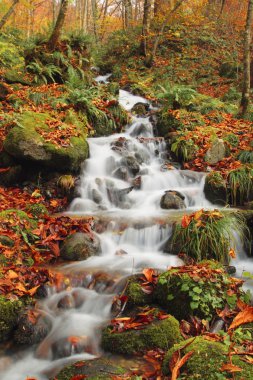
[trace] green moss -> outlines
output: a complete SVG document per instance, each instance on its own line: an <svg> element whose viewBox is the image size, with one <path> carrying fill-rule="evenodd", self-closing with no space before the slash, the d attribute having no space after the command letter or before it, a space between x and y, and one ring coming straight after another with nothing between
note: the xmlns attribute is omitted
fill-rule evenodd
<svg viewBox="0 0 253 380"><path fill-rule="evenodd" d="M207 340L203 337L196 337L176 345L169 350L165 356L162 368L164 375L169 375L170 372L169 367L169 363L175 351L180 350L182 356L192 351L193 351L193 354L187 361L180 371L183 374L181 379L194 380L198 380L202 379L215 380L227 379L228 372L221 372L220 369L222 365L229 362L227 352L228 354L228 348L223 344L218 342ZM244 371L234 374L234 379L238 379L251 380L253 375L253 370L252 365L245 363L237 356L232 356L232 363L239 366ZM187 347L183 348L187 343L191 343Z"/></svg>
<svg viewBox="0 0 253 380"><path fill-rule="evenodd" d="M14 301L6 300L4 297L0 296L0 342L7 340L10 336L17 322L18 316L22 308L22 302L20 301Z"/></svg>
<svg viewBox="0 0 253 380"><path fill-rule="evenodd" d="M0 235L0 243L5 246L8 247L13 247L15 243L14 242L12 239L5 235Z"/></svg>
<svg viewBox="0 0 253 380"><path fill-rule="evenodd" d="M66 367L56 376L57 380L71 380L75 376L81 375L85 375L91 380L111 380L113 375L116 376L124 375L127 371L127 369L117 365L112 360L105 358L100 358L88 361L87 361L82 365L75 365L79 363L77 363Z"/></svg>
<svg viewBox="0 0 253 380"><path fill-rule="evenodd" d="M70 144L66 147L60 147L52 143L46 142L36 129L37 128L47 131L49 128L45 121L50 120L54 120L46 113L41 113L25 112L14 121L13 122L14 126L8 134L4 142L4 148L10 155L22 161L31 161L36 162L44 166L50 167L62 171L75 171L79 170L81 163L88 157L89 151L88 144L86 140L84 132L81 132L80 137L74 137L70 138ZM68 124L63 124L62 128L68 128Z"/></svg>
<svg viewBox="0 0 253 380"><path fill-rule="evenodd" d="M29 217L27 213L21 210L13 209L9 209L0 212L0 220L7 220L14 223L14 227L16 224L16 222L21 221L25 221L26 223L26 225L31 226L29 227L34 228L37 226L37 222L33 220Z"/></svg>
<svg viewBox="0 0 253 380"><path fill-rule="evenodd" d="M145 305L151 303L152 299L152 295L144 293L141 286L137 281L131 280L130 280L127 286L125 294L128 298L127 304L129 307Z"/></svg>
<svg viewBox="0 0 253 380"><path fill-rule="evenodd" d="M125 354L129 355L134 353L141 352L154 348L167 349L177 342L181 341L182 339L179 328L179 322L173 317L171 316L164 320L152 322L151 324L140 330L130 330L119 333L112 333L112 327L108 327L103 330L101 347L106 351L121 354Z"/></svg>
<svg viewBox="0 0 253 380"><path fill-rule="evenodd" d="M36 204L28 204L26 207L26 211L33 215L35 217L40 217L48 214L48 210L47 209L44 205L39 203L34 203Z"/></svg>
<svg viewBox="0 0 253 380"><path fill-rule="evenodd" d="M10 68L18 70L24 68L24 58L22 57L20 52L16 46L11 43L7 42L0 41L0 65L1 67Z"/></svg>
<svg viewBox="0 0 253 380"><path fill-rule="evenodd" d="M197 267L188 267L188 273L181 273L179 269L172 269L159 275L157 286L155 290L154 297L155 301L179 320L187 318L192 315L209 320L211 320L219 309L223 309L226 305L232 309L234 308L238 299L241 298L247 300L247 295L239 288L233 296L229 296L229 290L232 291L234 284L233 280L221 267L217 268L213 268L210 261L205 261Z"/></svg>

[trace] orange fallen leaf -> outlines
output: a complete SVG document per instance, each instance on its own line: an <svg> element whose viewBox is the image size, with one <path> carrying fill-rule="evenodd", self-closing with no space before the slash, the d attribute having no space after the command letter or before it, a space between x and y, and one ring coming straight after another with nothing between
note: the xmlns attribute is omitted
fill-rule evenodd
<svg viewBox="0 0 253 380"><path fill-rule="evenodd" d="M194 351L191 351L186 354L180 359L177 362L172 371L172 373L171 380L176 380L178 376L180 368L184 365L189 358L193 355Z"/></svg>
<svg viewBox="0 0 253 380"><path fill-rule="evenodd" d="M220 369L222 372L225 371L230 373L241 372L242 370L243 369L235 365L228 363L227 364L223 364L221 368Z"/></svg>
<svg viewBox="0 0 253 380"><path fill-rule="evenodd" d="M187 215L184 215L181 222L181 226L184 228L188 227L188 225L189 225L191 221L191 217Z"/></svg>
<svg viewBox="0 0 253 380"><path fill-rule="evenodd" d="M229 328L229 330L234 329L243 324L253 322L253 307L251 306L247 306L243 311L239 312L237 316L234 319L232 323Z"/></svg>
<svg viewBox="0 0 253 380"><path fill-rule="evenodd" d="M236 253L234 249L232 247L229 252L229 256L232 258L236 258Z"/></svg>

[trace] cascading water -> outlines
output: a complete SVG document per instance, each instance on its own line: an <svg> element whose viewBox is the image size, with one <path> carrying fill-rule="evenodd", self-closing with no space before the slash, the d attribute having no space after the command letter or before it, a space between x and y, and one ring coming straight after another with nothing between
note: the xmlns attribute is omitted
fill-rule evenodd
<svg viewBox="0 0 253 380"><path fill-rule="evenodd" d="M94 215L97 220L107 220L107 227L99 234L102 250L101 255L60 268L63 273L82 273L70 288L67 283L62 291L50 289L48 297L38 305L38 309L46 318L51 327L50 332L41 344L34 351L30 350L18 351L11 356L5 355L0 360L1 380L24 380L28 377L34 377L38 380L46 380L64 365L72 361L91 359L100 354L99 341L99 330L110 318L112 301L118 280L129 274L135 273L147 267L157 268L163 270L172 265L180 265L180 260L174 256L163 253L163 247L171 232L171 222L181 212L164 210L160 206L160 201L165 191L171 190L180 192L184 197L186 208L201 208L210 206L203 193L205 174L176 169L166 160L166 145L163 139L154 137L153 126L149 117L133 117L131 124L127 127L125 132L107 137L89 138L90 157L85 163L79 189L80 196L73 201L69 212L75 215ZM129 111L138 102L147 104L152 108L148 101L121 90L119 97L119 103ZM106 273L107 280L91 288L95 273ZM96 79L105 83L109 75ZM65 302L65 307L60 306Z"/></svg>

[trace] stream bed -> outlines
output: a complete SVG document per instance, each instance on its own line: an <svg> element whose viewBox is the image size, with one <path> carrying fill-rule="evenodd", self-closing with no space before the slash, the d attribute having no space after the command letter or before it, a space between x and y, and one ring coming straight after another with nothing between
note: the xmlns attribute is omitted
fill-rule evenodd
<svg viewBox="0 0 253 380"><path fill-rule="evenodd" d="M38 310L50 320L51 330L45 339L35 348L18 350L11 355L5 354L0 359L1 380L25 380L29 378L44 380L51 378L65 365L72 362L91 359L102 354L100 346L100 330L110 320L113 299L118 290L118 284L127 276L139 272L148 267L164 270L171 266L182 265L180 259L175 256L164 252L164 246L171 233L171 224L185 212L202 208L215 208L205 198L203 190L206 174L177 169L179 167L168 161L165 141L154 134L154 124L148 116L132 116L132 121L126 128L124 133L116 134L107 137L89 138L90 158L84 163L79 190L80 196L73 201L67 214L80 217L85 216L93 216L98 226L101 221L102 228L97 232L101 245L101 254L82 261L63 266L57 269L71 280L61 289L48 289L48 297L37 305ZM167 190L180 194L185 204L184 210L166 210L161 207L161 199ZM145 103L151 111L152 107L146 99L132 95L126 91L120 90L119 103L129 112L136 103ZM244 256L234 264L240 266L240 271L249 270L249 260ZM59 307L62 301L68 299L68 307ZM90 285L94 279L99 277L94 286ZM100 81L108 79L101 76ZM74 342L78 338L78 345Z"/></svg>

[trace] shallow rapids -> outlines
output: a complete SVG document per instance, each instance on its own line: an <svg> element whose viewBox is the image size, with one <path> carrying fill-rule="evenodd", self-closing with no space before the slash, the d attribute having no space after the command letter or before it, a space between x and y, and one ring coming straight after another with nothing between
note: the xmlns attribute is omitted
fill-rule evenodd
<svg viewBox="0 0 253 380"><path fill-rule="evenodd" d="M90 158L85 162L79 187L79 197L74 200L68 213L80 216L92 215L98 220L102 218L108 221L106 227L99 235L102 249L102 255L62 267L61 271L73 277L78 272L78 281L66 282L63 290L49 289L47 298L39 303L38 308L50 323L50 332L41 344L28 350L18 350L11 354L7 352L0 359L1 380L24 380L28 377L40 380L46 380L52 377L67 363L79 360L91 359L101 354L100 345L100 329L110 320L112 301L121 280L126 276L140 271L144 268L151 267L163 270L170 266L180 265L180 261L177 257L163 253L164 247L171 233L171 224L183 211L170 211L162 209L160 205L161 198L166 191L172 190L183 194L186 210L213 207L205 198L203 191L205 174L181 170L167 157L166 144L163 139L155 136L153 119L148 115L139 117L134 116L124 132L107 137L89 138ZM119 103L129 112L136 103L146 103L152 111L152 105L145 99L120 90ZM97 273L102 273L100 282L91 287ZM106 82L108 76L96 78L101 82ZM63 302L66 307L61 307Z"/></svg>

